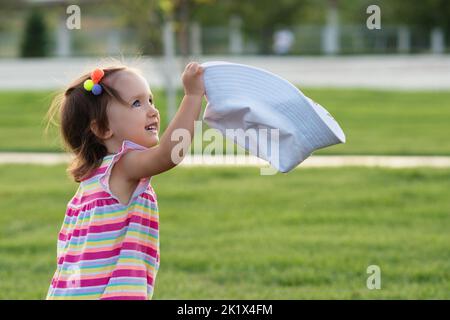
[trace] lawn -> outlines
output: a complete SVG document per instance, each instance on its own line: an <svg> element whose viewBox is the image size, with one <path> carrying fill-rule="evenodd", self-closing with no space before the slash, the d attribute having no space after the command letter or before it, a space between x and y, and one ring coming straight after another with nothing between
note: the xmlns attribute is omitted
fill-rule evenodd
<svg viewBox="0 0 450 320"><path fill-rule="evenodd" d="M361 154L414 155L450 155L450 128L449 124L450 114L450 91L436 92L411 92L350 89L307 89L303 92L326 107L342 126L347 136L347 144L334 146L318 152L316 154ZM59 143L54 130L46 137L43 132L44 124L43 119L52 97L52 92L8 92L2 91L0 95L0 151L60 151ZM160 109L163 121L167 119L166 112L166 101L163 92L159 90L153 90L156 98L156 105Z"/></svg>
<svg viewBox="0 0 450 320"><path fill-rule="evenodd" d="M447 193L450 188L450 169L401 169L359 168L297 169L287 174L260 176L258 168L186 168L180 167L154 178L153 185L158 195L161 225L161 266L156 282L154 299L302 299L306 298L379 299L409 299L450 298L450 214L450 201ZM65 177L65 166L1 165L0 170L0 299L43 299L56 265L56 239L62 220L66 204L78 186ZM381 269L381 290L369 290L366 286L368 265L378 265Z"/></svg>

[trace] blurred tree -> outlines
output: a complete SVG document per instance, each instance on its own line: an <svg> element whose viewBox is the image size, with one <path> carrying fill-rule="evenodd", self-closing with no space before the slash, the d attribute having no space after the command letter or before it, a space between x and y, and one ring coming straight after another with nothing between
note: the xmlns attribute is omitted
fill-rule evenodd
<svg viewBox="0 0 450 320"><path fill-rule="evenodd" d="M137 31L141 44L143 54L161 54L163 49L162 38L163 22L170 20L174 22L174 28L177 35L178 42L178 46L182 55L189 55L189 25L192 20L192 15L191 10L195 10L196 6L216 2L212 0L120 0L110 1L123 18L125 24Z"/></svg>
<svg viewBox="0 0 450 320"><path fill-rule="evenodd" d="M224 26L229 25L231 15L241 17L243 23L242 30L246 38L250 39L254 42L259 43L260 53L266 54L271 52L272 44L272 35L278 28L295 26L299 24L312 23L322 23L324 20L324 14L327 0L280 0L275 3L270 0L218 0L207 2L200 6L195 6L193 10L193 18L197 20L204 26L220 25Z"/></svg>
<svg viewBox="0 0 450 320"><path fill-rule="evenodd" d="M163 14L160 8L158 0L114 0L116 1L111 1L113 9L117 11L125 26L129 27L136 31L141 47L142 54L162 54L162 40L161 36L162 30Z"/></svg>
<svg viewBox="0 0 450 320"><path fill-rule="evenodd" d="M449 33L450 29L450 0L425 0L410 2L412 1L393 0L387 1L383 1L385 6L392 6L397 21L407 24L418 25L430 30L436 27L440 27Z"/></svg>
<svg viewBox="0 0 450 320"><path fill-rule="evenodd" d="M311 5L313 1L305 0L278 0L275 4L273 0L260 0L256 2L251 0L228 0L230 8L229 9L231 14L240 16L244 22L244 30L251 35L255 35L259 34L260 45L262 54L268 54L271 52L272 38L273 34L277 27L288 26L299 23L298 18L298 14L300 10L304 9L307 4Z"/></svg>
<svg viewBox="0 0 450 320"><path fill-rule="evenodd" d="M21 48L20 52L22 57L43 57L48 55L49 40L48 33L43 14L37 9L32 9L27 19L23 35L23 39L21 44Z"/></svg>
<svg viewBox="0 0 450 320"><path fill-rule="evenodd" d="M229 21L230 13L229 6L230 8L229 0L208 0L200 1L196 0L196 5L192 7L191 11L191 19L200 22L204 26L224 26L228 25Z"/></svg>
<svg viewBox="0 0 450 320"><path fill-rule="evenodd" d="M275 2L271 0L117 0L111 2L115 4L128 25L134 28L137 32L142 45L143 53L148 54L162 54L162 28L164 21L170 20L174 22L174 28L177 35L179 53L184 55L188 54L189 42L188 30L191 21L197 21L204 27L216 25L227 26L231 16L241 16L243 23L243 31L246 37L259 43L260 53L266 54L271 53L272 35L278 28L296 26L302 24L325 24L325 19L330 0L279 0ZM340 22L344 24L351 23L365 25L367 17L366 8L373 4L380 6L381 10L382 23L414 25L430 29L439 26L448 32L450 28L450 0L423 0L415 2L400 0L334 0L339 10Z"/></svg>
<svg viewBox="0 0 450 320"><path fill-rule="evenodd" d="M210 4L217 4L217 1L213 0L159 0L160 7L164 13L165 19L173 21L175 24L175 31L177 34L178 42L181 55L186 57L189 53L189 27L195 12L199 7Z"/></svg>
<svg viewBox="0 0 450 320"><path fill-rule="evenodd" d="M7 27L7 23L6 25L5 20L11 16L11 13L19 11L24 5L24 0L16 0L18 1L12 0L0 0L0 31L6 29Z"/></svg>
<svg viewBox="0 0 450 320"><path fill-rule="evenodd" d="M423 0L419 1L391 0L338 0L340 14L344 22L365 24L367 17L366 10L369 5L378 5L381 10L381 17L382 21L392 25L398 24L411 25L422 27L426 29L431 29L435 27L441 27L450 32L450 0ZM329 1L327 0L317 0L320 1Z"/></svg>

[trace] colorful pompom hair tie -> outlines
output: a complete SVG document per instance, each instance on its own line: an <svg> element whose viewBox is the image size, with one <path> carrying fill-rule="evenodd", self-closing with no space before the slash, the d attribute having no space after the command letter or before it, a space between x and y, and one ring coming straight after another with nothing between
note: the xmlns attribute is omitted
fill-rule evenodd
<svg viewBox="0 0 450 320"><path fill-rule="evenodd" d="M91 92L96 96L101 94L103 90L102 91L102 87L99 83L103 77L105 72L101 69L97 68L95 70L91 72L91 79L86 80L83 84L84 89Z"/></svg>

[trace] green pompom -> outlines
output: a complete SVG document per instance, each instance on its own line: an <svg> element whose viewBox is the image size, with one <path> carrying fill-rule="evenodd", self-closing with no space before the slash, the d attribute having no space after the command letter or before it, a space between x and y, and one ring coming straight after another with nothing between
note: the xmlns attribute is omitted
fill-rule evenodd
<svg viewBox="0 0 450 320"><path fill-rule="evenodd" d="M91 91L94 85L94 82L90 79L89 79L85 81L83 85L84 87L87 91Z"/></svg>

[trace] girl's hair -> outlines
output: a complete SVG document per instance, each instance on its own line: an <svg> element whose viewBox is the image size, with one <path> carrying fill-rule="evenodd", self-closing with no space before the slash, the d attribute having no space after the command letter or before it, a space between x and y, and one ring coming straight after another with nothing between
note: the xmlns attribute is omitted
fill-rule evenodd
<svg viewBox="0 0 450 320"><path fill-rule="evenodd" d="M47 115L48 122L47 129L49 124L55 124L60 126L60 132L63 139L64 147L66 150L73 153L76 156L67 170L76 182L80 182L85 178L90 175L92 171L99 167L103 159L107 154L107 149L101 140L91 129L91 122L95 121L100 135L108 129L107 105L113 98L124 104L125 102L116 90L103 81L112 75L120 71L129 70L127 66L111 66L103 69L104 75L100 83L103 89L103 93L97 96L83 88L84 81L90 78L90 73L86 73L73 82L65 91L57 95L53 100ZM58 120L54 119L58 116Z"/></svg>

